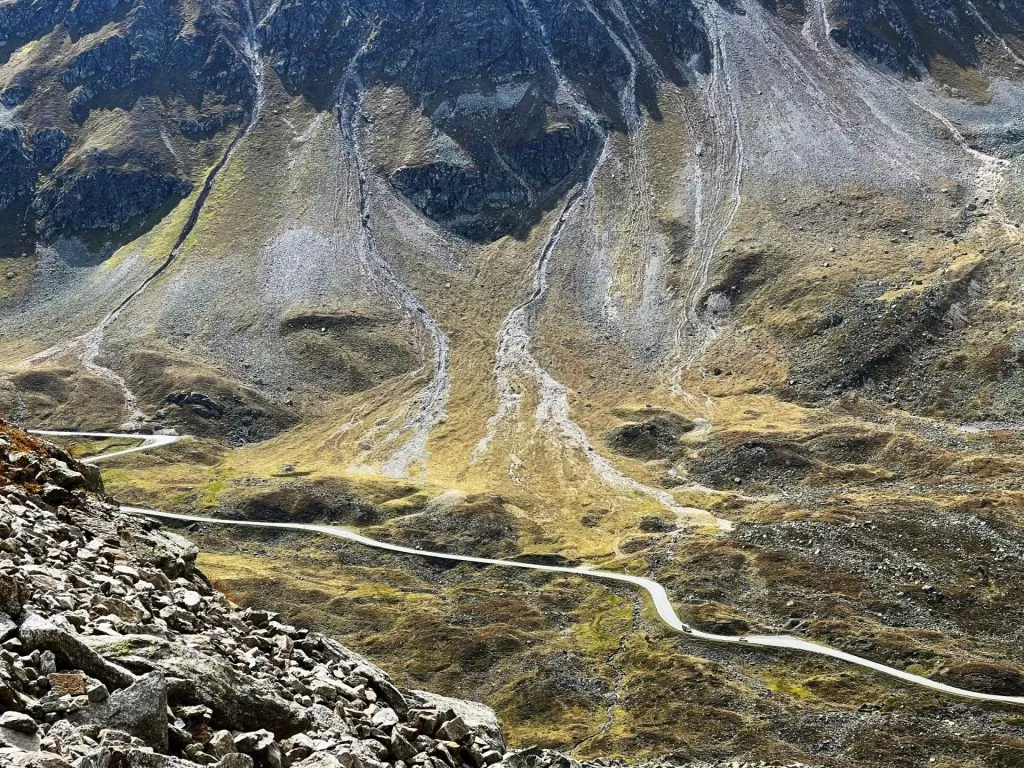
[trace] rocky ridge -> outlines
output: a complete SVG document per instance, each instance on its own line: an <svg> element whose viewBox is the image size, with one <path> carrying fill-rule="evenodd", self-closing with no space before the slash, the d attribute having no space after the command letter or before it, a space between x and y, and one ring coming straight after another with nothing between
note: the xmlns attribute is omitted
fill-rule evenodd
<svg viewBox="0 0 1024 768"><path fill-rule="evenodd" d="M523 768L581 765L567 756L537 748L509 752L493 711L482 705L419 691L399 690L384 671L325 636L286 624L269 611L236 608L194 565L198 550L190 541L149 521L125 515L104 495L97 475L58 447L0 425L0 765L39 768L183 768L201 764L226 768L413 768L481 768L497 764Z"/></svg>
<svg viewBox="0 0 1024 768"><path fill-rule="evenodd" d="M0 7L0 154L11 171L0 182L0 212L6 236L0 257L31 255L34 242L51 242L74 235L100 234L99 242L121 229L129 239L153 224L147 217L186 198L222 143L217 135L242 125L254 106L256 86L249 53L247 5L230 2L197 3L46 0L42 2L16 0Z"/></svg>

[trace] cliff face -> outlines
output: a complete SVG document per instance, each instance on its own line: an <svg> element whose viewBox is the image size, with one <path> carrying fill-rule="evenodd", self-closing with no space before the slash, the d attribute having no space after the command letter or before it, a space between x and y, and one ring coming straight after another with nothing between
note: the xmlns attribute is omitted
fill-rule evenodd
<svg viewBox="0 0 1024 768"><path fill-rule="evenodd" d="M637 124L639 106L655 107L656 82L666 77L678 84L692 83L698 71L708 71L711 48L700 15L689 0L596 7L588 2L508 3L497 1L434 0L423 2L284 2L274 9L260 29L263 46L273 66L289 88L313 99L338 99L343 107L373 85L401 88L418 112L429 118L433 131L461 147L462 157L429 159L387 171L392 187L423 214L447 230L474 241L489 242L510 234L522 238L571 186L584 182L594 167L608 130L629 130Z"/></svg>
<svg viewBox="0 0 1024 768"><path fill-rule="evenodd" d="M148 2L90 2L15 0L0 8L0 144L6 167L15 170L0 180L0 214L3 218L3 257L28 253L36 243L92 234L95 244L136 236L151 226L146 217L175 204L191 192L193 184L221 143L225 131L243 123L257 96L247 33L252 26L247 7L232 3Z"/></svg>
<svg viewBox="0 0 1024 768"><path fill-rule="evenodd" d="M998 2L951 2L940 0L917 0L901 3L878 0L826 0L821 10L829 25L829 33L836 41L861 55L906 74L917 77L923 76L939 58L954 61L963 66L976 66L981 60L983 47L998 35L1017 35L1024 20L1024 14L1018 5Z"/></svg>
<svg viewBox="0 0 1024 768"><path fill-rule="evenodd" d="M720 31L708 27L708 12L692 0L645 2L465 2L461 0L330 0L253 4L244 0L74 3L69 0L15 0L0 10L0 102L8 112L2 140L11 169L0 185L0 213L8 211L5 240L22 244L99 231L100 241L129 226L135 235L153 225L145 218L187 196L226 133L241 130L262 99L263 58L289 92L303 96L320 109L351 106L362 91L376 85L400 88L437 134L461 147L458 157L420 157L413 164L379 169L410 205L448 231L480 243L527 233L570 187L585 180L594 168L607 130L635 131L644 112L659 115L659 90L667 84L689 88L712 70L712 50ZM821 22L836 44L899 75L918 78L941 66L979 67L988 48L1020 34L1024 19L1013 5L963 0L917 0L906 2L762 2L762 6L792 26ZM743 5L721 2L726 13L744 13Z"/></svg>

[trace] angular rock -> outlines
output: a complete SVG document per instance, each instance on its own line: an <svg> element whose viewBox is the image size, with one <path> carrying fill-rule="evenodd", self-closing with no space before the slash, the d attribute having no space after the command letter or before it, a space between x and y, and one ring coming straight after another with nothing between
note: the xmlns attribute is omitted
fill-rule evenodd
<svg viewBox="0 0 1024 768"><path fill-rule="evenodd" d="M397 728L392 732L389 750L391 755L394 759L409 762L420 751L410 743Z"/></svg>
<svg viewBox="0 0 1024 768"><path fill-rule="evenodd" d="M143 615L142 611L126 603L122 600L111 597L101 597L97 596L92 602L92 607L98 612L102 612L108 615L113 615L128 623L137 623L142 620Z"/></svg>
<svg viewBox="0 0 1024 768"><path fill-rule="evenodd" d="M491 743L498 745L504 750L504 739L498 718L494 710L481 703L448 697L433 693L419 690L415 690L410 692L421 700L440 711L450 711L460 717L464 723L474 731L482 732L488 736Z"/></svg>
<svg viewBox="0 0 1024 768"><path fill-rule="evenodd" d="M105 701L109 698L109 691L103 683L97 680L89 679L86 685L86 695L91 703L99 703Z"/></svg>
<svg viewBox="0 0 1024 768"><path fill-rule="evenodd" d="M167 685L162 673L157 672L141 676L132 686L115 692L107 701L93 704L80 711L68 714L69 721L80 724L92 724L105 729L104 743L130 743L132 738L136 738L158 752L166 752L168 748Z"/></svg>
<svg viewBox="0 0 1024 768"><path fill-rule="evenodd" d="M7 613L0 611L0 642L4 641L16 634L18 626L14 621Z"/></svg>
<svg viewBox="0 0 1024 768"><path fill-rule="evenodd" d="M123 730L141 740L158 752L167 751L168 745L167 696L169 688L162 672L153 672L141 677L129 687L114 692L104 704L94 705L85 711L98 710L88 718L96 716L101 718L98 724Z"/></svg>
<svg viewBox="0 0 1024 768"><path fill-rule="evenodd" d="M75 761L73 768L111 768L114 754L110 748L105 747L101 747L92 751ZM120 759L120 752L117 757Z"/></svg>
<svg viewBox="0 0 1024 768"><path fill-rule="evenodd" d="M30 733L23 730L0 726L0 746L4 746L16 748L28 752L33 752L40 749L40 736L34 731Z"/></svg>
<svg viewBox="0 0 1024 768"><path fill-rule="evenodd" d="M20 712L9 711L0 715L0 728L5 728L27 734L34 734L38 731L38 726L34 719L28 715Z"/></svg>
<svg viewBox="0 0 1024 768"><path fill-rule="evenodd" d="M130 746L134 743L132 735L125 731L114 728L103 728L98 735L99 742L104 745L115 746Z"/></svg>
<svg viewBox="0 0 1024 768"><path fill-rule="evenodd" d="M256 731L239 734L234 739L234 745L237 751L250 755L263 753L274 741L274 734L264 729Z"/></svg>
<svg viewBox="0 0 1024 768"><path fill-rule="evenodd" d="M65 489L72 490L82 487L86 484L86 480L83 474L70 468L63 462L59 461L55 461L52 467L45 470L43 474L46 482L51 483Z"/></svg>
<svg viewBox="0 0 1024 768"><path fill-rule="evenodd" d="M309 756L316 751L316 744L311 737L306 734L296 734L296 735L284 741L281 746L289 760L294 762Z"/></svg>
<svg viewBox="0 0 1024 768"><path fill-rule="evenodd" d="M208 752L218 758L234 753L238 750L235 745L234 737L229 730L219 730L212 734L206 746Z"/></svg>
<svg viewBox="0 0 1024 768"><path fill-rule="evenodd" d="M48 751L36 751L28 754L18 760L14 765L18 768L71 768L71 764L62 756Z"/></svg>
<svg viewBox="0 0 1024 768"><path fill-rule="evenodd" d="M22 590L18 581L11 574L0 573L0 610L12 618L17 618L21 613L23 602Z"/></svg>
<svg viewBox="0 0 1024 768"><path fill-rule="evenodd" d="M371 720L375 727L387 729L397 724L401 721L395 711L389 707L385 707L374 713Z"/></svg>
<svg viewBox="0 0 1024 768"><path fill-rule="evenodd" d="M232 753L221 758L214 766L214 768L254 768L254 760L248 755L237 753Z"/></svg>
<svg viewBox="0 0 1024 768"><path fill-rule="evenodd" d="M105 660L77 637L66 631L59 628L49 621L33 613L19 627L19 638L27 650L50 650L66 668L81 670L112 687L119 688L131 685L136 677L126 670Z"/></svg>
<svg viewBox="0 0 1024 768"><path fill-rule="evenodd" d="M67 504L71 503L74 499L73 493L68 489L56 484L47 482L40 491L40 495L47 503L55 506Z"/></svg>
<svg viewBox="0 0 1024 768"><path fill-rule="evenodd" d="M443 723L439 728L436 735L442 739L453 742L461 742L470 732L469 728L460 716L456 717Z"/></svg>
<svg viewBox="0 0 1024 768"><path fill-rule="evenodd" d="M292 768L350 768L354 763L351 762L343 763L339 758L325 752L320 752L305 758L296 763L293 763Z"/></svg>

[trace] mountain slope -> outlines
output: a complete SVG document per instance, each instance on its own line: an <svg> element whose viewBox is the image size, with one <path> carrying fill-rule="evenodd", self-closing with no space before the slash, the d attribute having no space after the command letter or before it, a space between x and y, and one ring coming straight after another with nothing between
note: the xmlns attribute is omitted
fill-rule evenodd
<svg viewBox="0 0 1024 768"><path fill-rule="evenodd" d="M950 562L929 528L980 514L1003 537L992 548L966 533L955 544L981 558L1019 546L1020 524L1013 482L1024 382L1020 318L1024 17L1016 5L978 0L810 0L352 1L70 3L17 0L0 8L5 176L0 188L5 250L0 256L0 408L25 423L57 426L173 428L197 437L193 457L133 458L135 475L114 480L176 508L234 505L244 514L322 514L355 507L397 539L671 570L692 610L775 627L806 620L809 635L828 639L839 619L909 666L923 647L936 669L993 661L1021 664L1000 608L1013 604L1015 571L1007 563ZM929 575L986 590L972 609L916 603ZM883 525L888 545L866 527L845 531L846 523ZM902 590L904 559L923 567ZM893 573L872 565L891 554ZM814 580L823 567L844 577Z"/></svg>

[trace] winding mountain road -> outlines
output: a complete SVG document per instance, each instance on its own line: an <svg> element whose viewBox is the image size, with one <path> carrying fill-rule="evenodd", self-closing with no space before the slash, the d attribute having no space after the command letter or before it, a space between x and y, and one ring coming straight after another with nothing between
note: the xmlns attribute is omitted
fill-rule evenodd
<svg viewBox="0 0 1024 768"><path fill-rule="evenodd" d="M95 439L133 439L142 441L140 445L83 459L83 463L91 464L132 453L148 450L162 446L173 444L181 440L181 436L173 435L141 434L125 433L91 432L48 430L28 430L32 434L47 437L63 437Z"/></svg>
<svg viewBox="0 0 1024 768"><path fill-rule="evenodd" d="M176 521L302 531L327 535L389 552L427 558L506 568L515 568L574 575L637 586L649 595L660 618L667 626L696 640L728 645L753 646L801 651L842 661L924 688L957 697L1001 704L1024 705L1024 696L997 695L963 689L895 668L837 649L788 635L757 635L729 636L703 632L684 623L675 612L665 587L652 579L615 572L595 570L585 567L553 566L416 549L373 539L339 526L314 524L239 520L173 513L123 504L120 511L128 514ZM132 437L144 441L139 446L85 460L90 463L178 442L180 436L32 430L32 434L44 436L92 438L99 439Z"/></svg>

